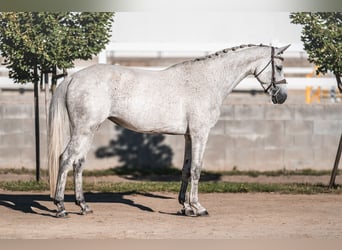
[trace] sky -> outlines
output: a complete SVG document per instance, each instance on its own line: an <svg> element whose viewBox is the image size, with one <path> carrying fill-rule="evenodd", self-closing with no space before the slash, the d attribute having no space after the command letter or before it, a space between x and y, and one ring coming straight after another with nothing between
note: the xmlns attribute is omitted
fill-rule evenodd
<svg viewBox="0 0 342 250"><path fill-rule="evenodd" d="M301 30L301 26L290 23L289 12L207 12L203 11L191 12L187 11L177 12L147 12L116 12L114 19L113 31L111 40L116 43L218 43L236 45L242 44L257 43L280 45L291 44L301 45L300 36Z"/></svg>

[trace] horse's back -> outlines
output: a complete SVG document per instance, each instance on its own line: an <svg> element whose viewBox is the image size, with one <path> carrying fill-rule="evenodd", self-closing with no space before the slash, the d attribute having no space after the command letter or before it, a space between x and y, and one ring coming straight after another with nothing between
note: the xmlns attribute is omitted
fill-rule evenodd
<svg viewBox="0 0 342 250"><path fill-rule="evenodd" d="M186 130L186 122L185 105L183 95L184 91L180 90L168 80L167 72L163 71L152 71L131 69L124 67L109 65L99 65L89 67L74 74L68 88L67 102L72 114L72 119L79 123L90 122L96 123L109 118L113 121L122 126L136 131L145 132L160 133L183 134Z"/></svg>

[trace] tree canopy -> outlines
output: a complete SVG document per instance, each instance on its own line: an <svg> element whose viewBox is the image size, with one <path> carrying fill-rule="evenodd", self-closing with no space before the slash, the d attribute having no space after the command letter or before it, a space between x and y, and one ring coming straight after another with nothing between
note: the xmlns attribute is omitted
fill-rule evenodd
<svg viewBox="0 0 342 250"><path fill-rule="evenodd" d="M290 16L291 22L295 24L299 24L303 26L301 39L304 44L304 48L308 55L308 60L317 65L317 74L321 73L326 74L329 70L335 75L339 89L342 93L341 73L342 74L342 12L317 12L315 13L303 12L301 13L291 13Z"/></svg>
<svg viewBox="0 0 342 250"><path fill-rule="evenodd" d="M47 73L54 72L54 69L65 69L73 67L73 63L75 59L79 59L88 60L101 51L109 41L111 28L113 19L113 13L90 13L60 12L56 13L46 12L2 12L0 15L0 50L9 71L9 75L16 83L37 82L38 76L35 67L42 73Z"/></svg>

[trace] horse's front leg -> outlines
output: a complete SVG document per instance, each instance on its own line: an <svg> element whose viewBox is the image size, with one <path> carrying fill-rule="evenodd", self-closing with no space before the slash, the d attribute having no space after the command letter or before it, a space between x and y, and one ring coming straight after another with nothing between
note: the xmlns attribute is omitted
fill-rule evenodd
<svg viewBox="0 0 342 250"><path fill-rule="evenodd" d="M194 216L199 216L208 215L207 210L199 203L198 194L198 187L200 176L202 165L203 157L207 140L208 138L208 133L197 134L191 135L192 148L191 149L192 158L190 175L191 183L189 197L189 204L185 204L184 208L185 210L185 214L189 216L189 206L192 211Z"/></svg>
<svg viewBox="0 0 342 250"><path fill-rule="evenodd" d="M183 137L185 137L185 149L183 166L182 171L182 181L178 199L179 203L183 205L186 201L186 193L190 176L191 160L191 138L189 134L187 134Z"/></svg>

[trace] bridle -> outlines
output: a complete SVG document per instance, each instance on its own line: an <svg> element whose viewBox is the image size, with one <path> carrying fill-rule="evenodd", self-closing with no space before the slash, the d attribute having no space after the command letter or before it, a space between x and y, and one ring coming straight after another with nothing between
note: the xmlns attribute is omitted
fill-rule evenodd
<svg viewBox="0 0 342 250"><path fill-rule="evenodd" d="M263 88L265 93L269 93L268 92L271 87L275 89L277 89L276 86L278 84L287 84L286 79L281 79L283 80L277 81L275 79L275 72L274 63L274 59L279 59L283 61L284 59L285 58L275 55L275 49L272 45L271 50L271 59L261 71L256 74L254 74L257 79L261 84L262 88ZM258 76L265 71L265 70L271 63L272 69L272 75L271 82L266 88L264 87L262 82L259 80ZM281 89L279 89L274 93L272 93L272 96L276 95L279 91Z"/></svg>

